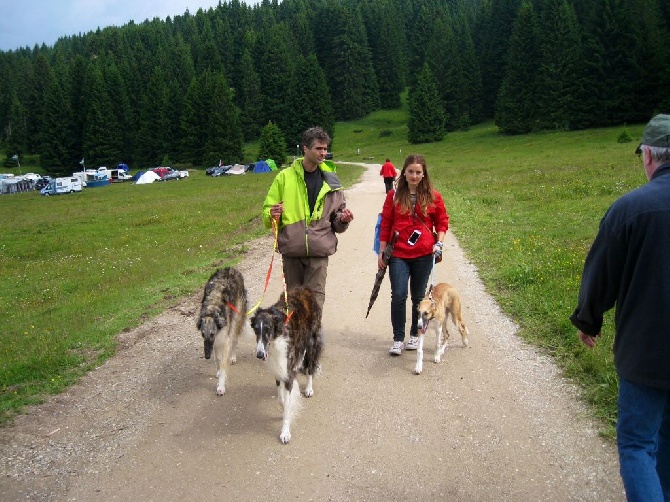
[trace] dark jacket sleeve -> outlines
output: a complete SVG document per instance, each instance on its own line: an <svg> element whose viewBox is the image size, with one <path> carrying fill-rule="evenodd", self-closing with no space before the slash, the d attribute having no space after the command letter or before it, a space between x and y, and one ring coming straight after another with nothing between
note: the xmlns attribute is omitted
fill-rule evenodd
<svg viewBox="0 0 670 502"><path fill-rule="evenodd" d="M621 280L620 274L625 260L625 247L612 228L606 213L602 221L597 235L587 256L583 271L577 307L570 317L572 324L587 335L595 336L601 331L604 313L614 307Z"/></svg>

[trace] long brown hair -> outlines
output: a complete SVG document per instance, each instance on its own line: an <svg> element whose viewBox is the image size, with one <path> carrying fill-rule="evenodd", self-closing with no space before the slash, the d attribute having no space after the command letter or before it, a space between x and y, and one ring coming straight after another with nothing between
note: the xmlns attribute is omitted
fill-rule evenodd
<svg viewBox="0 0 670 502"><path fill-rule="evenodd" d="M434 202L433 189L429 176L426 162L424 157L419 154L409 154L404 161L403 167L396 183L395 203L401 212L406 213L411 213L413 209L411 201L409 187L405 175L406 168L412 164L420 164L423 169L423 176L417 187L417 200L422 214L425 215L428 207Z"/></svg>

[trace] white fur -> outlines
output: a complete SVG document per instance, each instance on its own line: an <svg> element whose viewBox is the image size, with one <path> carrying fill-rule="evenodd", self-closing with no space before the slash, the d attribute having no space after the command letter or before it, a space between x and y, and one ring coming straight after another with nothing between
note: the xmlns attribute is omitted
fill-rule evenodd
<svg viewBox="0 0 670 502"><path fill-rule="evenodd" d="M278 381L285 381L288 377L288 358L287 354L288 346L288 339L284 334L274 339L270 344L268 350L268 368Z"/></svg>
<svg viewBox="0 0 670 502"><path fill-rule="evenodd" d="M279 383L277 387L278 397L278 401L283 407L282 429L279 438L283 444L287 444L291 438L290 428L294 418L298 415L302 404L299 384L297 378L293 382L290 394L284 383L288 378L288 359L287 354L289 339L285 336L280 336L271 342L268 352L268 367L271 372ZM308 376L305 391L305 395L310 398L313 394L312 377Z"/></svg>
<svg viewBox="0 0 670 502"><path fill-rule="evenodd" d="M226 377L228 361L232 364L236 364L236 359L237 337L231 335L222 331L215 339L213 348L217 370L216 375L218 379L216 393L219 396L224 396L226 388Z"/></svg>
<svg viewBox="0 0 670 502"><path fill-rule="evenodd" d="M298 413L301 407L301 395L297 379L293 381L293 385L290 394L283 384L279 386L284 394L282 428L279 438L282 443L286 444L290 441L291 437L290 427L293 420Z"/></svg>

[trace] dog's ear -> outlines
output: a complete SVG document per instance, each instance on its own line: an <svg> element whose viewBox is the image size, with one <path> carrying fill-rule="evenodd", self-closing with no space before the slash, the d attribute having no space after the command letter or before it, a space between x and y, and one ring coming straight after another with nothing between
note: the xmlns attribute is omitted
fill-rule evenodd
<svg viewBox="0 0 670 502"><path fill-rule="evenodd" d="M279 336L281 335L286 316L285 317L285 312L277 308L273 308L271 312L271 317L273 326L271 327L275 337Z"/></svg>

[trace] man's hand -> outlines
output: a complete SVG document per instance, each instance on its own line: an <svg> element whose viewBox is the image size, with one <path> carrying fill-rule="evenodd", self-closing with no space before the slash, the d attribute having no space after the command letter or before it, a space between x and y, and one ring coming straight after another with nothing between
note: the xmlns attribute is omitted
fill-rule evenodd
<svg viewBox="0 0 670 502"><path fill-rule="evenodd" d="M283 201L275 205L271 206L270 212L270 216L275 220L279 220L283 211Z"/></svg>
<svg viewBox="0 0 670 502"><path fill-rule="evenodd" d="M348 209L344 209L340 214L340 222L343 223L347 223L351 222L354 218L353 213Z"/></svg>
<svg viewBox="0 0 670 502"><path fill-rule="evenodd" d="M600 334L599 332L597 336L594 336L588 335L579 330L578 334L580 341L585 345L590 348L594 348L596 344L596 338L598 338L602 336L601 332Z"/></svg>

